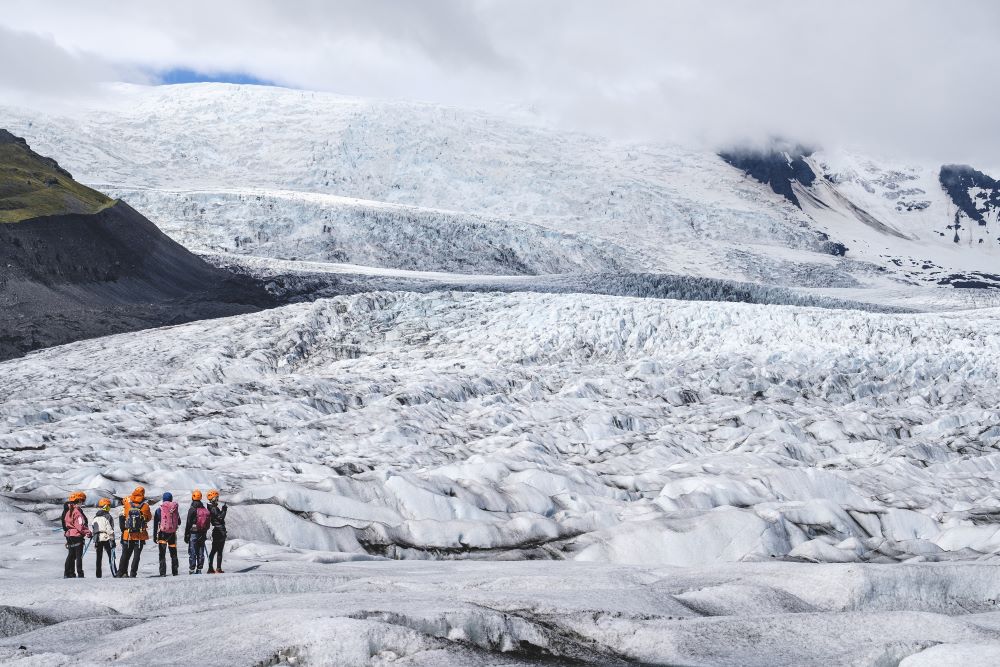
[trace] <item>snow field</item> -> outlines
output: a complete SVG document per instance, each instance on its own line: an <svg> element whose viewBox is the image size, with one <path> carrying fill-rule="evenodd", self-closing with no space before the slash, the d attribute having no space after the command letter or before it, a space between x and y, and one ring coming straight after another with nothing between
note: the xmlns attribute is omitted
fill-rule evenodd
<svg viewBox="0 0 1000 667"><path fill-rule="evenodd" d="M88 578L63 581L50 576L62 566L59 539L42 527L0 539L0 584L5 592L0 612L0 662L13 665L176 664L197 661L220 665L275 664L401 665L674 664L735 665L830 665L935 664L984 664L1000 647L1000 617L995 566L983 564L813 565L790 563L740 563L688 568L622 566L604 563L409 561L326 564L301 561L272 561L229 554L226 575L125 580L93 579L92 553L86 559ZM142 572L154 570L155 556L145 551ZM5 505L5 511L27 518L35 516Z"/></svg>
<svg viewBox="0 0 1000 667"><path fill-rule="evenodd" d="M403 558L540 558L682 566L776 558L834 562L970 559L989 557L1000 547L1000 534L987 518L997 511L1000 426L996 383L1000 328L994 309L954 315L892 315L800 308L572 295L439 293L375 293L300 304L258 314L74 343L0 365L0 471L4 490L40 511L72 489L121 495L140 482L153 493L217 486L234 505L232 537L252 545Z"/></svg>

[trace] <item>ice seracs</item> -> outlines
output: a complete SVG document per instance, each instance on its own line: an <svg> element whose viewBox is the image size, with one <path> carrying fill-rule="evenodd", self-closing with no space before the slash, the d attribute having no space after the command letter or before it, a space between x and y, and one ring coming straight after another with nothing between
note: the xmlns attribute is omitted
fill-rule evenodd
<svg viewBox="0 0 1000 667"><path fill-rule="evenodd" d="M231 519L233 530L284 546L408 557L535 557L679 565L779 557L831 562L966 559L989 555L999 547L994 528L978 519L1000 508L993 480L1000 421L995 375L1000 338L997 309L954 315L897 315L787 307L572 295L432 293L374 293L297 305L246 316L72 344L2 365L2 469L14 493L43 498L60 486L120 490L134 482L177 489L206 485L227 489L242 507Z"/></svg>

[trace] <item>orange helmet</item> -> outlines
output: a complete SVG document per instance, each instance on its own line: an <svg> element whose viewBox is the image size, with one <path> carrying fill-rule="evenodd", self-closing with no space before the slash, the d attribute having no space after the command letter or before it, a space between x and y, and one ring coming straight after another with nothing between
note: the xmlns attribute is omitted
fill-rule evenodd
<svg viewBox="0 0 1000 667"><path fill-rule="evenodd" d="M218 490L214 489L211 489L207 494L207 498L209 501L213 501L218 499L219 498L219 494Z"/></svg>
<svg viewBox="0 0 1000 667"><path fill-rule="evenodd" d="M101 498L98 503L98 507L104 509L109 509L111 506L111 500L107 498Z"/></svg>
<svg viewBox="0 0 1000 667"><path fill-rule="evenodd" d="M86 494L81 491L75 491L70 494L68 498L68 502L86 502Z"/></svg>
<svg viewBox="0 0 1000 667"><path fill-rule="evenodd" d="M192 493L191 498L196 501L200 501L202 498L202 493L199 489L195 489Z"/></svg>

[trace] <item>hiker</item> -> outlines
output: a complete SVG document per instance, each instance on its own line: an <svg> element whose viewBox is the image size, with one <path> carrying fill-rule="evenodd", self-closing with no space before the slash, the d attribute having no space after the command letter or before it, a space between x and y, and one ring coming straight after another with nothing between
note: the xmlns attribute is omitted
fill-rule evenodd
<svg viewBox="0 0 1000 667"><path fill-rule="evenodd" d="M95 517L92 526L93 533L96 544L96 578L102 578L102 562L106 553L112 578L116 576L117 572L114 554L115 534L114 523L110 514L111 500L107 498L101 498L98 503L99 511Z"/></svg>
<svg viewBox="0 0 1000 667"><path fill-rule="evenodd" d="M192 493L192 501L186 520L184 541L188 544L189 562L189 574L201 574L204 565L206 533L211 524L211 514L201 501L203 496L200 490L196 489Z"/></svg>
<svg viewBox="0 0 1000 667"><path fill-rule="evenodd" d="M172 575L177 577L179 566L177 551L177 531L180 521L178 504L173 501L172 493L166 491L162 497L162 502L154 514L154 527L153 531L154 539L158 546L159 554L159 577L166 577L166 555L168 548L170 553Z"/></svg>
<svg viewBox="0 0 1000 667"><path fill-rule="evenodd" d="M227 535L225 521L228 508L225 504L219 507L219 492L215 489L208 491L209 510L211 518L212 536L212 544L208 559L208 574L223 573L221 564L223 551ZM217 557L216 565L213 569L213 562Z"/></svg>
<svg viewBox="0 0 1000 667"><path fill-rule="evenodd" d="M91 537L92 533L88 526L87 518L81 508L82 503L86 501L86 494L79 490L70 494L64 505L61 517L61 523L66 540L67 554L64 569L64 578L84 578L83 563L84 539Z"/></svg>
<svg viewBox="0 0 1000 667"><path fill-rule="evenodd" d="M149 505L145 500L145 488L138 485L130 496L123 501L123 511L119 518L119 522L122 533L122 540L123 552L116 576L120 578L137 576L141 553L145 543L149 538L147 527L152 515Z"/></svg>

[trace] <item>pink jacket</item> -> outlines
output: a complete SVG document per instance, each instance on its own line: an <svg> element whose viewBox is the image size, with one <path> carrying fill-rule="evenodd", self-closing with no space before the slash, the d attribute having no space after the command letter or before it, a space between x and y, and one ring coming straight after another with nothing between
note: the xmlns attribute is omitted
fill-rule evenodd
<svg viewBox="0 0 1000 667"><path fill-rule="evenodd" d="M74 503L69 503L65 511L63 521L63 526L66 537L90 537L92 533L88 526L86 517L80 507Z"/></svg>

